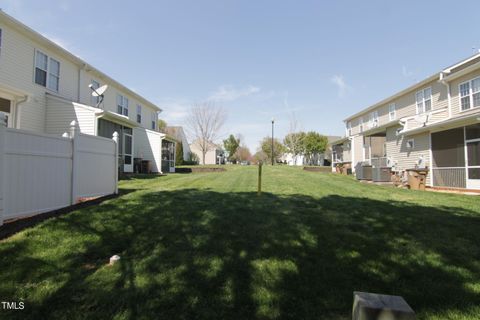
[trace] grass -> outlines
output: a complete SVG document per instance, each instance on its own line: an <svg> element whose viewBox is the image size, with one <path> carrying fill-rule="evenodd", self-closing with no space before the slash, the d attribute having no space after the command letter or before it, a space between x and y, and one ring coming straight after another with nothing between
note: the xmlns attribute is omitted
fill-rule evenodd
<svg viewBox="0 0 480 320"><path fill-rule="evenodd" d="M0 301L25 301L24 311L0 311L0 318L35 319L351 319L352 291L364 291L402 295L417 313L418 319L480 319L480 206L478 197L413 191L361 184L349 177L303 171L299 168L265 166L262 197L256 197L256 166L238 166L221 173L178 174L146 179L140 178L121 181L121 197L43 223L0 242ZM108 258L116 253L122 257L117 266L107 266Z"/></svg>

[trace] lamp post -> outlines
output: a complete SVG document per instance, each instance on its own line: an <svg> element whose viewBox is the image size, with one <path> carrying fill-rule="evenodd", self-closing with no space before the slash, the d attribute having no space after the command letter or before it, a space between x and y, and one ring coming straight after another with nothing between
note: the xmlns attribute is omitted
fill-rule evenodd
<svg viewBox="0 0 480 320"><path fill-rule="evenodd" d="M271 163L273 167L274 163L274 120L273 117L271 121L272 125L272 137L271 154Z"/></svg>

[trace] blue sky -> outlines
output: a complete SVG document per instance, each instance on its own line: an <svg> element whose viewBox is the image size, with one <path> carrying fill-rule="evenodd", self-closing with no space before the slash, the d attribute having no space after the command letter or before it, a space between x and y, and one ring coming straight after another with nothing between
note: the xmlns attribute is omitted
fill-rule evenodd
<svg viewBox="0 0 480 320"><path fill-rule="evenodd" d="M480 5L479 1L463 1L460 7L451 1L255 1L195 1L77 1L55 0L46 1L0 0L0 7L6 12L69 50L158 105L165 111L161 115L171 125L182 125L191 103L212 99L227 109L228 119L222 134L241 133L251 150L255 151L261 138L270 134L270 118L276 118L276 134L281 137L289 130L289 120L294 113L303 130L314 130L326 135L344 135L344 118L476 52L480 47L480 30L476 22Z"/></svg>

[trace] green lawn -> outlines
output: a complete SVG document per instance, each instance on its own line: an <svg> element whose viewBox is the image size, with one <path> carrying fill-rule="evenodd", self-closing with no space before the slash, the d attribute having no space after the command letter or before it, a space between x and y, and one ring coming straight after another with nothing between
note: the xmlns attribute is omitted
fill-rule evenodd
<svg viewBox="0 0 480 320"><path fill-rule="evenodd" d="M419 319L480 319L480 197L413 191L361 184L349 177L304 171L299 168L265 166L262 197L256 195L256 166L238 166L221 173L179 174L147 179L131 179L120 182L122 196L43 223L0 242L0 301L25 301L26 310L13 312L0 311L0 318L39 319L351 319L352 296L353 290L402 295L416 311ZM115 267L107 266L108 258L117 253L123 258Z"/></svg>

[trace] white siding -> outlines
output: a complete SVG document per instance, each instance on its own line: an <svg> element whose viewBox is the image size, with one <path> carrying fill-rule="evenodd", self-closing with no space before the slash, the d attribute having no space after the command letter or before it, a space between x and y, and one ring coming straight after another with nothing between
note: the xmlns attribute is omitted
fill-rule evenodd
<svg viewBox="0 0 480 320"><path fill-rule="evenodd" d="M45 131L50 134L55 134L59 135L69 131L70 123L75 120L80 129L81 132L86 134L95 135L95 125L96 121L94 109L72 102L70 102L53 97L48 96L47 99L46 126Z"/></svg>
<svg viewBox="0 0 480 320"><path fill-rule="evenodd" d="M28 93L31 99L21 105L19 115L19 128L24 129L44 132L45 128L46 106L46 102L45 93L51 90L34 83L34 60L35 50L37 49L60 62L60 74L59 91L54 93L76 102L78 84L77 80L78 76L78 70L75 64L64 58L55 54L55 51L42 45L12 28L0 22L0 28L2 28L2 51L0 57L0 82L9 86Z"/></svg>
<svg viewBox="0 0 480 320"><path fill-rule="evenodd" d="M151 168L153 172L161 172L161 149L163 134L150 130L142 128L134 128L134 158L141 158L145 160L150 160L152 166Z"/></svg>

